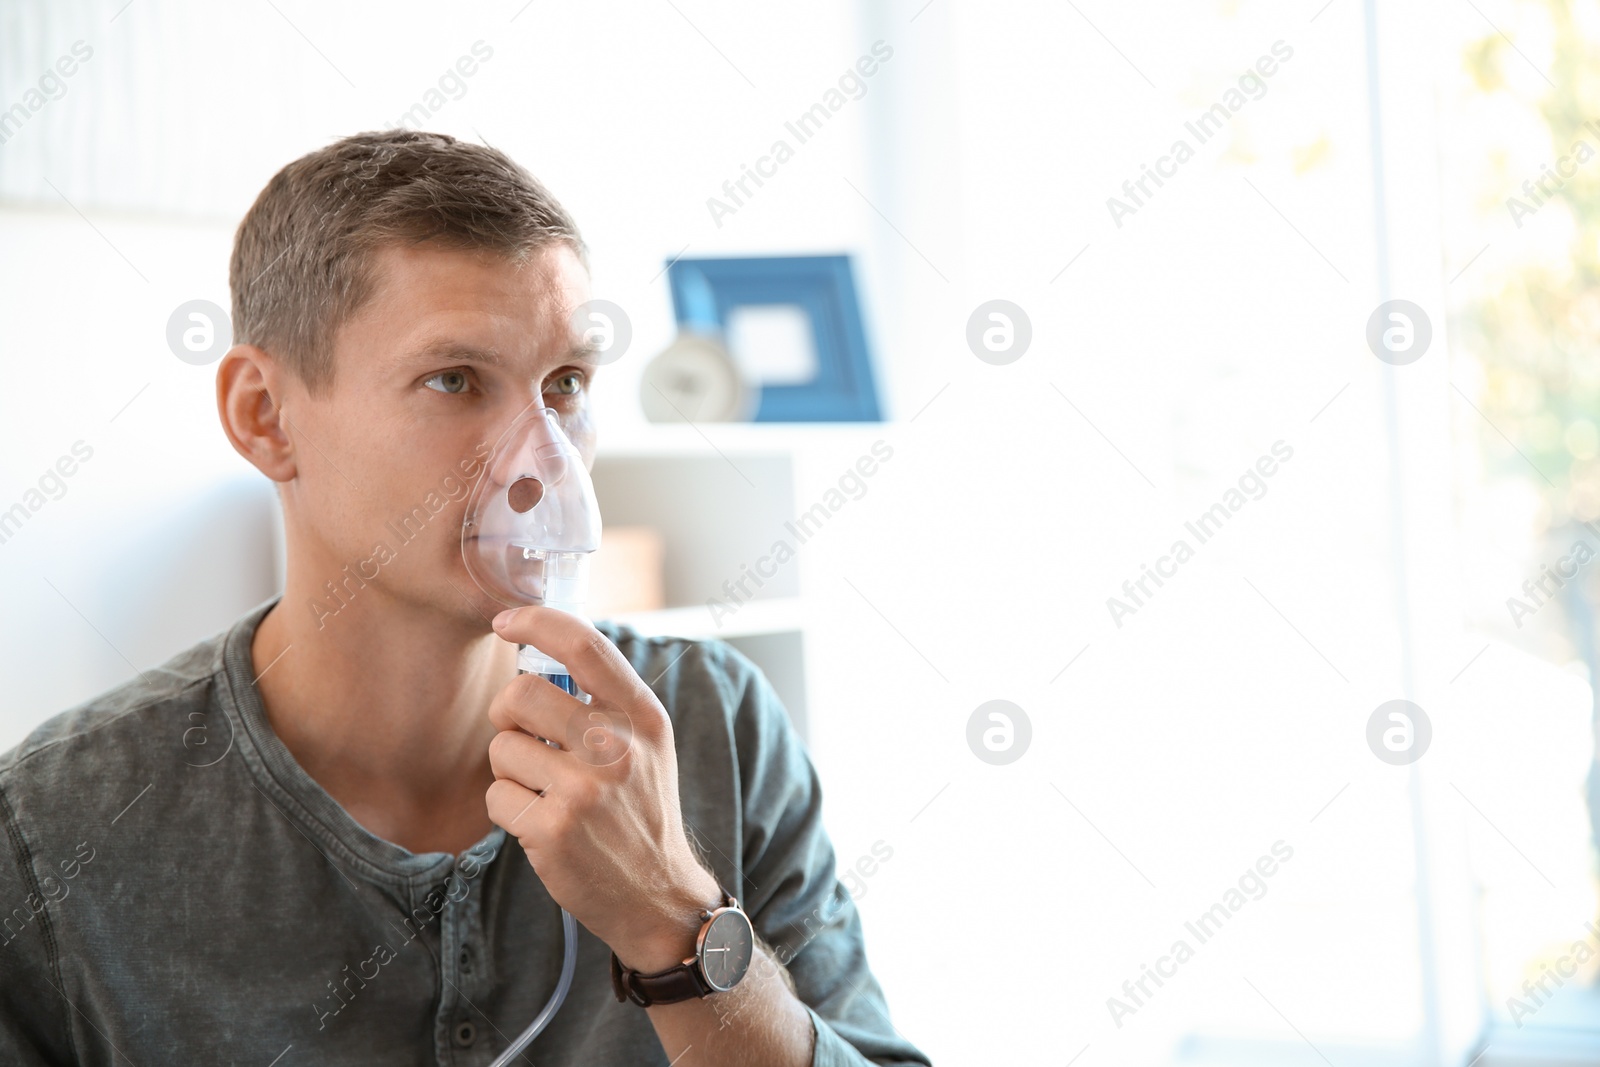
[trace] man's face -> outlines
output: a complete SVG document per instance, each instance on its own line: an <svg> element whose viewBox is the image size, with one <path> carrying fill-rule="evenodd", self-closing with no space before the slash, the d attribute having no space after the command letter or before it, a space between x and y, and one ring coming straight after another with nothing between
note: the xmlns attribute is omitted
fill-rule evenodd
<svg viewBox="0 0 1600 1067"><path fill-rule="evenodd" d="M460 537L467 495L501 433L538 398L556 412L567 435L592 465L594 442L589 395L595 367L581 358L582 340L570 327L571 310L589 298L588 275L570 248L558 243L535 255L520 269L493 255L394 244L375 252L376 293L334 336L334 378L327 393L313 400L301 390L289 410L298 445L297 473L286 504L311 548L307 564L331 572L308 575L319 591L328 580L337 588L354 574L396 600L484 623L502 607L477 588L462 563Z"/></svg>

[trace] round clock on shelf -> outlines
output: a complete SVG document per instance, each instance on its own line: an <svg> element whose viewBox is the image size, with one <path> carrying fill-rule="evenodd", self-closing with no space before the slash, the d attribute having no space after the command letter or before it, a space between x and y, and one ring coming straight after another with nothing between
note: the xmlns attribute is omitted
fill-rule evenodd
<svg viewBox="0 0 1600 1067"><path fill-rule="evenodd" d="M641 404L646 418L653 423L742 421L748 418L754 407L754 393L723 344L713 335L685 331L680 333L670 345L651 360L644 370L641 381Z"/></svg>

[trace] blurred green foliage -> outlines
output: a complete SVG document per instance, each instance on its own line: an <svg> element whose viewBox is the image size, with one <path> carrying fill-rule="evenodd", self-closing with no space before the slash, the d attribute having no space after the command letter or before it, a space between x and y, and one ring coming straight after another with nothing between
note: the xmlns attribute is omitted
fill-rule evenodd
<svg viewBox="0 0 1600 1067"><path fill-rule="evenodd" d="M1582 26L1564 0L1530 0L1555 29L1548 78L1553 83L1536 105L1548 135L1549 153L1544 167L1525 173L1512 168L1505 149L1491 155L1489 163L1496 176L1497 196L1482 207L1523 223L1512 232L1527 235L1534 226L1568 229L1563 248L1553 255L1547 244L1522 248L1519 269L1499 276L1473 293L1451 323L1460 347L1482 363L1485 387L1478 403L1493 426L1480 425L1488 475L1530 479L1548 504L1547 527L1600 518L1600 47L1592 17ZM1499 33L1491 32L1467 46L1462 61L1478 92L1487 96L1507 92L1507 65L1532 63ZM1577 171L1565 178L1554 169L1564 156ZM1565 213L1567 220L1549 218L1551 213Z"/></svg>

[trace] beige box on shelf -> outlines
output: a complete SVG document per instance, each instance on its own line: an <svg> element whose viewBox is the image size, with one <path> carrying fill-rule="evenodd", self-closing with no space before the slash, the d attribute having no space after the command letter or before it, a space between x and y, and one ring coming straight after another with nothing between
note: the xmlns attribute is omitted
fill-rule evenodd
<svg viewBox="0 0 1600 1067"><path fill-rule="evenodd" d="M589 613L595 618L606 618L620 614L661 609L664 605L664 540L659 531L649 526L606 526L602 528L601 544L592 561Z"/></svg>

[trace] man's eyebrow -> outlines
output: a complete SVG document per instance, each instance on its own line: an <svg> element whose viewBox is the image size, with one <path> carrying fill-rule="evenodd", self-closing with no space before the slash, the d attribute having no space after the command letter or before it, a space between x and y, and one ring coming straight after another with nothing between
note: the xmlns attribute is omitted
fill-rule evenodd
<svg viewBox="0 0 1600 1067"><path fill-rule="evenodd" d="M601 354L600 347L594 337L574 342L569 348L565 362L581 362L594 364L594 356Z"/></svg>
<svg viewBox="0 0 1600 1067"><path fill-rule="evenodd" d="M504 367L504 359L495 351L447 339L430 342L400 357L405 362L421 362L452 361L475 362L494 367Z"/></svg>
<svg viewBox="0 0 1600 1067"><path fill-rule="evenodd" d="M404 362L415 362L419 363L445 361L475 362L498 368L505 366L505 361L497 351L450 340L439 340L427 344L401 357ZM573 342L561 363L580 362L591 363L600 349L594 338Z"/></svg>

